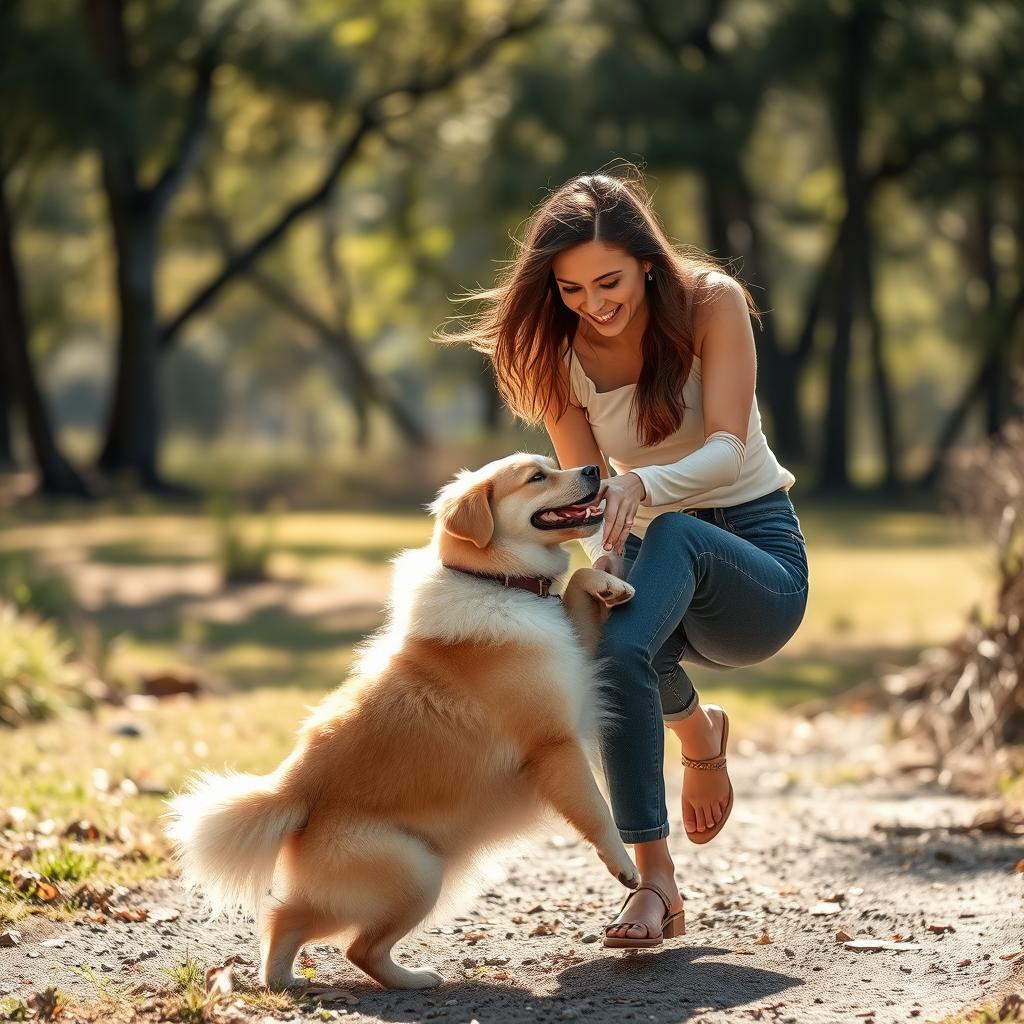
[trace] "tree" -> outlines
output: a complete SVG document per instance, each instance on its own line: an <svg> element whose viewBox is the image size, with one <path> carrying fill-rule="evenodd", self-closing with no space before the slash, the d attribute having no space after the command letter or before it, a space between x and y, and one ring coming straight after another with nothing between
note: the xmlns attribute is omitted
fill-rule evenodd
<svg viewBox="0 0 1024 1024"><path fill-rule="evenodd" d="M188 321L211 306L229 283L248 271L304 217L323 207L367 136L489 59L501 42L533 29L542 19L529 14L472 40L432 68L426 52L411 54L409 63L416 69L400 82L361 91L355 57L331 45L330 36L312 28L305 33L267 20L260 33L239 30L239 7L231 8L213 25L205 25L201 7L193 3L148 11L139 7L131 32L126 25L126 0L86 0L85 13L96 58L103 75L133 114L134 131L107 134L101 141L103 176L117 258L117 288L120 316L116 387L100 463L105 470L132 470L146 487L162 487L157 465L159 430L156 389L159 353L176 342ZM264 86L275 80L277 89L330 102L346 128L335 145L319 182L289 203L265 229L236 248L216 273L162 323L157 320L156 280L161 230L171 202L192 169L208 127L217 66L229 60ZM179 74L172 56L190 48L197 53L190 61L192 85L182 98ZM141 63L132 52L144 43L149 52L164 55L164 63ZM163 154L156 173L144 179L140 168L157 160L155 154ZM286 64L299 83L270 72ZM176 105L185 112L165 114Z"/></svg>

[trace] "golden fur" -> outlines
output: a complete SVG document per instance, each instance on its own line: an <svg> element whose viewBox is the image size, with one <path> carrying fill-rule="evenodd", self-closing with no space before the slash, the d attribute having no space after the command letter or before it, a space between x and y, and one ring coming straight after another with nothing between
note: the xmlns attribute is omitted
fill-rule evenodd
<svg viewBox="0 0 1024 1024"><path fill-rule="evenodd" d="M552 807L592 843L612 874L632 888L639 880L595 782L587 758L602 718L593 650L608 607L633 597L628 583L595 569L576 571L559 602L456 571L450 565L488 574L561 576L569 565L561 543L591 532L600 522L544 529L530 521L535 512L591 499L597 488L596 470L559 470L551 458L520 453L456 477L430 507L437 520L431 544L396 556L387 623L360 647L350 678L313 710L291 755L269 776L205 774L172 802L171 827L187 882L203 887L216 909L237 905L258 914L261 934L261 979L271 987L303 983L292 974L294 958L305 942L343 935L349 960L386 987L417 988L437 985L442 977L428 967L408 969L394 963L389 952L434 907L443 884L483 849L517 834Z"/></svg>

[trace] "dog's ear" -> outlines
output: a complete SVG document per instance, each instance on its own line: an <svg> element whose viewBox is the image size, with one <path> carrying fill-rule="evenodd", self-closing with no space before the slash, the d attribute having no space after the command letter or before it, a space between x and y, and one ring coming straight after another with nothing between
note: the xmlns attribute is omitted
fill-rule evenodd
<svg viewBox="0 0 1024 1024"><path fill-rule="evenodd" d="M491 504L493 497L493 483L489 480L484 480L449 498L443 502L438 510L438 515L445 531L457 538L469 541L482 550L490 543L494 529L494 522Z"/></svg>

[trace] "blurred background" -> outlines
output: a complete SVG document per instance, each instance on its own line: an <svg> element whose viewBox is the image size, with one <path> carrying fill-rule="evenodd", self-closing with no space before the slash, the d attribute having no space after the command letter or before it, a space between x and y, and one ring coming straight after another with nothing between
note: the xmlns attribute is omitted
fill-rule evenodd
<svg viewBox="0 0 1024 1024"><path fill-rule="evenodd" d="M498 0L11 0L0 5L0 688L0 717L12 727L85 705L105 728L76 731L63 724L4 731L13 765L0 805L23 804L35 778L37 812L60 816L129 780L142 821L158 812L159 795L199 762L265 768L286 748L307 704L343 678L354 645L381 622L394 552L430 538L426 503L455 470L518 450L551 451L544 433L513 424L478 353L431 344L463 290L491 285L534 205L569 177L627 160L641 166L672 240L706 248L748 284L766 319L757 335L759 404L770 445L798 480L791 493L809 543L812 597L801 632L770 662L727 674L693 673L706 697L724 699L747 724L830 700L903 699L941 752L970 735L972 752L1004 748L1020 724L1021 391L1013 384L1024 335L1024 7L994 0L566 0L556 3ZM187 717L169 695L205 695ZM1011 788L1020 771L999 761L999 785ZM916 765L937 778L945 768L939 754ZM971 731L941 736L933 715Z"/></svg>

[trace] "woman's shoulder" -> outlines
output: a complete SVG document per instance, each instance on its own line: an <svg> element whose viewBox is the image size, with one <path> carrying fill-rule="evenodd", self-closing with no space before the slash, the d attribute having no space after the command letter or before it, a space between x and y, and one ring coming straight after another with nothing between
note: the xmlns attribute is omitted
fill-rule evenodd
<svg viewBox="0 0 1024 1024"><path fill-rule="evenodd" d="M738 317L748 320L750 315L747 294L741 283L727 273L720 271L707 271L700 280L697 300L694 304L692 313L695 341L697 345L696 354L701 355L703 337L712 324L732 320Z"/></svg>

